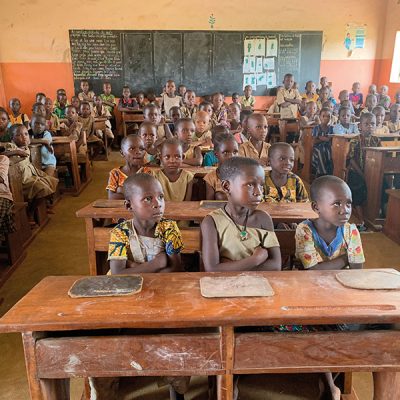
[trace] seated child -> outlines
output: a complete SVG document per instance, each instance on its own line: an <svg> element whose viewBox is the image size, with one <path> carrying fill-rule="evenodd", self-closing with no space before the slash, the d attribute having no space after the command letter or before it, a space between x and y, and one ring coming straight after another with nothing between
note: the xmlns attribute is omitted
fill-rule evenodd
<svg viewBox="0 0 400 400"><path fill-rule="evenodd" d="M366 96L365 107L361 112L362 113L372 112L372 111L377 105L377 96L373 94L369 94Z"/></svg>
<svg viewBox="0 0 400 400"><path fill-rule="evenodd" d="M33 144L37 143L42 145L41 148L41 152L42 170L47 174L51 176L55 176L56 168L56 158L54 154L54 150L52 146L52 136L50 132L46 128L46 120L44 116L37 114L33 114L31 122L32 136L31 143Z"/></svg>
<svg viewBox="0 0 400 400"><path fill-rule="evenodd" d="M4 240L7 234L15 231L14 221L13 204L13 197L10 189L8 177L9 165L10 162L8 157L4 155L0 155L0 242Z"/></svg>
<svg viewBox="0 0 400 400"><path fill-rule="evenodd" d="M194 118L195 127L195 131L193 136L191 140L197 144L195 145L208 146L212 146L212 142L211 139L212 135L210 129L210 117L208 113L204 111L198 111Z"/></svg>
<svg viewBox="0 0 400 400"><path fill-rule="evenodd" d="M316 103L317 103L317 107L320 109L322 108L324 103L330 99L330 92L331 94L329 87L325 87L320 90L318 99ZM334 107L332 102L332 108Z"/></svg>
<svg viewBox="0 0 400 400"><path fill-rule="evenodd" d="M239 107L241 111L240 95L239 97L239 94L237 92L234 92L232 95L232 103L230 104L237 104Z"/></svg>
<svg viewBox="0 0 400 400"><path fill-rule="evenodd" d="M383 84L380 88L379 93L377 100L378 100L378 105L381 105L385 110L389 110L390 105L391 101L390 97L388 94L388 86L384 85Z"/></svg>
<svg viewBox="0 0 400 400"><path fill-rule="evenodd" d="M78 96L72 96L71 99L71 103L70 103L74 108L75 106L75 109L79 111L80 110L81 102L81 101Z"/></svg>
<svg viewBox="0 0 400 400"><path fill-rule="evenodd" d="M320 76L320 84L318 88L316 89L316 93L320 95L321 90L325 88L329 88L330 90L329 85L328 78L326 76L322 76L321 78Z"/></svg>
<svg viewBox="0 0 400 400"><path fill-rule="evenodd" d="M346 180L351 190L353 199L353 205L360 223L358 227L360 231L365 231L364 218L362 207L365 203L367 199L367 189L364 176L365 154L362 147L374 147L379 146L380 139L376 136L372 136L375 130L376 124L376 119L374 114L370 113L362 113L360 117L360 122L359 126L360 130L360 135L352 139L351 138L349 152L347 156L347 163Z"/></svg>
<svg viewBox="0 0 400 400"><path fill-rule="evenodd" d="M9 120L9 115L7 111L4 108L0 107L0 143L9 142L11 142L12 138L9 132L10 121Z"/></svg>
<svg viewBox="0 0 400 400"><path fill-rule="evenodd" d="M203 157L198 142L192 144L192 138L195 134L195 126L191 118L181 118L176 124L175 128L175 132L181 144L183 152L183 164L190 166L201 166L203 161Z"/></svg>
<svg viewBox="0 0 400 400"><path fill-rule="evenodd" d="M60 128L60 123L59 119L56 114L53 113L53 104L51 99L50 98L46 98L45 105L46 116L45 114L46 122L46 124L47 130L51 132L54 136L57 134Z"/></svg>
<svg viewBox="0 0 400 400"><path fill-rule="evenodd" d="M280 114L280 108L277 101L276 96L275 99L273 103L269 107L267 111L267 114L270 115L276 114ZM276 89L276 93L283 87L281 86L277 86Z"/></svg>
<svg viewBox="0 0 400 400"><path fill-rule="evenodd" d="M46 117L46 108L44 104L40 102L37 102L32 105L32 114L40 115L44 117ZM46 128L47 126L47 120L46 122ZM30 125L31 127L31 124ZM29 131L29 128L28 129Z"/></svg>
<svg viewBox="0 0 400 400"><path fill-rule="evenodd" d="M184 104L185 105L181 106L182 117L188 117L194 119L198 110L198 108L196 104L195 105L196 99L196 94L193 90L189 90L185 92L185 96L183 97L184 101Z"/></svg>
<svg viewBox="0 0 400 400"><path fill-rule="evenodd" d="M344 107L348 107L350 109L351 113L351 115L355 115L355 113L353 105L351 102L347 103L349 100L349 91L347 90L341 90L338 97L339 101L334 107L334 114L336 115L340 114L339 113L340 108Z"/></svg>
<svg viewBox="0 0 400 400"><path fill-rule="evenodd" d="M112 87L110 82L104 82L103 85L103 93L98 96L102 99L103 104L107 109L109 112L111 116L110 121L111 125L111 129L113 132L116 128L116 124L114 112L115 106L115 97L112 93Z"/></svg>
<svg viewBox="0 0 400 400"><path fill-rule="evenodd" d="M62 136L66 136L76 141L77 153L87 155L87 145L85 139L84 141L84 136L82 128L82 123L78 121L78 115L76 109L72 106L66 106L66 117L65 121L60 124L60 131Z"/></svg>
<svg viewBox="0 0 400 400"><path fill-rule="evenodd" d="M298 90L294 88L294 79L292 74L285 74L283 82L284 86L280 88L277 92L277 103L280 108L281 119L296 119L298 114L300 103L301 105L301 96Z"/></svg>
<svg viewBox="0 0 400 400"><path fill-rule="evenodd" d="M144 120L149 121L157 126L157 135L159 140L167 138L172 138L172 134L167 123L166 124L164 119L161 115L161 109L156 105L149 103L144 107L143 112Z"/></svg>
<svg viewBox="0 0 400 400"><path fill-rule="evenodd" d="M148 100L146 99L145 94L144 92L138 92L136 95L136 100L138 104L139 108L139 109L143 109L146 104L148 104Z"/></svg>
<svg viewBox="0 0 400 400"><path fill-rule="evenodd" d="M211 150L205 154L203 160L203 166L207 167L216 166L218 165L218 160L215 154L215 150ZM220 126L216 126L211 129L212 134L211 139L213 147L215 146L216 137L220 135L221 134L227 134L229 133L229 129L225 126L219 125Z"/></svg>
<svg viewBox="0 0 400 400"><path fill-rule="evenodd" d="M114 140L114 135L112 131L112 126L110 121L112 117L112 115L107 107L103 103L103 99L99 96L94 96L94 105L92 110L92 114L94 118L102 119L106 119L105 124L105 128L104 132L100 130L96 130L95 135L102 139L105 134L110 141Z"/></svg>
<svg viewBox="0 0 400 400"><path fill-rule="evenodd" d="M373 108L372 113L375 115L376 119L376 129L374 134L378 136L381 135L385 135L390 133L388 126L383 124L385 119L386 115L385 109L381 106L377 106Z"/></svg>
<svg viewBox="0 0 400 400"><path fill-rule="evenodd" d="M164 141L160 146L160 153L161 169L147 168L146 166L142 171L149 173L158 179L162 186L166 201L190 201L192 196L193 179L194 175L190 172L182 168L183 161L184 157L183 152L182 145L177 138L172 138Z"/></svg>
<svg viewBox="0 0 400 400"><path fill-rule="evenodd" d="M14 164L17 168L21 179L24 198L29 204L28 209L29 218L33 221L34 215L34 211L37 205L38 200L43 199L50 199L55 192L58 184L58 179L45 173L34 166L30 160L30 150L29 148L30 140L28 131L24 124L13 124L10 129L10 133L12 137L12 143L3 144L6 150L3 154L10 158L10 164Z"/></svg>
<svg viewBox="0 0 400 400"><path fill-rule="evenodd" d="M176 106L174 106L170 108L169 114L169 118L170 122L168 124L171 133L175 133L175 125L180 118L182 118L182 115L180 107Z"/></svg>
<svg viewBox="0 0 400 400"><path fill-rule="evenodd" d="M238 156L238 145L235 139L232 134L228 133L223 133L217 135L214 140L214 152L220 166L224 161L225 161L233 157ZM221 180L219 174L219 170L218 168L215 170L210 172L203 178L206 183L206 200L226 200L227 197L221 186Z"/></svg>
<svg viewBox="0 0 400 400"><path fill-rule="evenodd" d="M137 103L135 98L131 97L131 92L129 86L125 85L124 87L123 85L122 95L120 99L119 98L118 109L119 111L130 110L139 108L138 103Z"/></svg>
<svg viewBox="0 0 400 400"><path fill-rule="evenodd" d="M182 84L178 86L178 94L182 99L183 100L185 95L187 91L187 89L185 85Z"/></svg>
<svg viewBox="0 0 400 400"><path fill-rule="evenodd" d="M224 105L224 97L223 93L219 92L217 92L213 94L212 99L213 113L211 119L213 121L213 125L226 125L227 119L227 110L225 106Z"/></svg>
<svg viewBox="0 0 400 400"><path fill-rule="evenodd" d="M271 145L265 142L267 136L268 130L268 125L267 120L264 115L260 114L253 113L248 117L247 122L247 132L249 137L248 141L240 145L239 150L239 155L243 157L247 157L252 158L260 162L262 166L266 166L268 158L268 151Z"/></svg>
<svg viewBox="0 0 400 400"><path fill-rule="evenodd" d="M331 113L330 125L334 126L338 121L338 117L333 114L334 104L329 100L322 104L322 108L330 108L328 109L332 112Z"/></svg>
<svg viewBox="0 0 400 400"><path fill-rule="evenodd" d="M308 202L308 194L302 181L298 176L291 172L294 165L294 152L293 148L289 143L279 142L273 144L270 148L268 158L271 171L266 171L265 175L264 194L264 201L273 203L286 202Z"/></svg>
<svg viewBox="0 0 400 400"><path fill-rule="evenodd" d="M40 92L38 92L37 94L36 92L35 101L37 103L41 103L41 104L45 105L46 99L46 95L44 93Z"/></svg>
<svg viewBox="0 0 400 400"><path fill-rule="evenodd" d="M94 125L94 118L92 115L91 107L89 103L83 100L80 107L80 115L78 116L78 120L82 125L82 131L86 133L87 143L102 143L102 139L97 136L97 132L95 132Z"/></svg>
<svg viewBox="0 0 400 400"><path fill-rule="evenodd" d="M311 205L314 211L318 214L318 218L304 221L297 226L296 233L296 256L301 262L305 269L325 270L351 268L362 268L365 261L359 232L354 224L348 222L351 216L352 208L352 193L348 185L338 177L330 175L316 178L311 185Z"/></svg>
<svg viewBox="0 0 400 400"><path fill-rule="evenodd" d="M145 148L143 141L138 135L128 135L121 140L121 146L120 153L125 161L125 165L112 169L109 174L108 183L106 189L107 190L109 199L124 199L123 186L126 179L131 176L135 175L144 164Z"/></svg>
<svg viewBox="0 0 400 400"><path fill-rule="evenodd" d="M213 107L212 103L206 101L199 103L199 107L198 110L200 111L204 111L208 113L209 115L212 126L216 126L214 125L213 124L213 119L212 121L213 111Z"/></svg>
<svg viewBox="0 0 400 400"><path fill-rule="evenodd" d="M333 133L336 134L357 134L359 133L358 129L357 124L349 122L351 121L351 112L350 108L346 107L343 107L339 109L339 121L333 128Z"/></svg>
<svg viewBox="0 0 400 400"><path fill-rule="evenodd" d="M161 103L160 107L164 112L166 116L168 116L170 111L170 108L174 106L179 107L181 106L182 101L182 97L176 95L176 86L174 81L172 80L168 80L165 86L165 91L161 96Z"/></svg>
<svg viewBox="0 0 400 400"><path fill-rule="evenodd" d="M246 141L248 141L248 136L249 138L247 127L247 120L249 116L253 114L253 112L254 111L246 109L248 110L242 110L240 114L240 123L242 128L242 132L241 132L244 138L246 138L245 142ZM242 143L237 143L240 144Z"/></svg>
<svg viewBox="0 0 400 400"><path fill-rule="evenodd" d="M9 118L11 125L17 124L21 124L25 125L29 130L29 119L27 115L23 113L21 113L21 105L20 100L16 98L12 98L9 102L9 106L11 110L11 113L9 114Z"/></svg>
<svg viewBox="0 0 400 400"><path fill-rule="evenodd" d="M317 104L318 98L319 100L319 96L316 92L316 84L312 81L307 81L305 88L305 92L302 96L302 101L300 107L300 114L303 115L305 114L307 104L311 101ZM318 109L318 104L317 107Z"/></svg>
<svg viewBox="0 0 400 400"><path fill-rule="evenodd" d="M157 145L162 142L157 143L157 128L154 124L149 121L143 121L139 128L138 134L141 138L144 144L145 151L146 151L144 158L144 164L155 164L159 163Z"/></svg>
<svg viewBox="0 0 400 400"><path fill-rule="evenodd" d="M242 132L242 126L240 120L241 113L239 105L235 103L231 103L227 108L228 112L228 125L231 132L234 136L235 139L239 145L243 143L248 141L248 140Z"/></svg>
<svg viewBox="0 0 400 400"><path fill-rule="evenodd" d="M395 104L399 104L400 106L400 90L396 92L395 97Z"/></svg>
<svg viewBox="0 0 400 400"><path fill-rule="evenodd" d="M228 202L224 207L211 212L201 223L202 243L202 251L205 270L209 272L224 271L264 271L281 269L281 257L278 240L274 232L272 219L266 212L256 209L262 200L263 195L264 171L262 167L256 160L242 157L232 157L224 162L219 169L222 188L228 198Z"/></svg>
<svg viewBox="0 0 400 400"><path fill-rule="evenodd" d="M95 94L94 92L90 90L89 82L86 80L81 80L80 85L81 91L78 95L79 100L82 102L88 102L89 104L93 104Z"/></svg>
<svg viewBox="0 0 400 400"><path fill-rule="evenodd" d="M359 82L354 82L352 86L352 91L349 95L349 99L351 102L354 108L356 115L360 115L359 114L363 105L363 95L360 90L361 86Z"/></svg>
<svg viewBox="0 0 400 400"><path fill-rule="evenodd" d="M400 129L400 105L398 104L393 104L390 108L390 119L387 123L390 133L399 133Z"/></svg>
<svg viewBox="0 0 400 400"><path fill-rule="evenodd" d="M377 87L375 84L372 84L369 86L368 93L369 94L375 95L378 100L378 96Z"/></svg>
<svg viewBox="0 0 400 400"><path fill-rule="evenodd" d="M312 101L308 101L305 107L304 114L300 119L300 128L302 128L310 126L315 126L319 124L320 122L317 105L316 102Z"/></svg>
<svg viewBox="0 0 400 400"><path fill-rule="evenodd" d="M58 89L57 92L57 97L53 107L53 112L59 119L63 119L67 117L65 115L66 113L66 108L68 104L66 93L64 89Z"/></svg>
<svg viewBox="0 0 400 400"><path fill-rule="evenodd" d="M242 96L240 102L242 110L243 109L253 109L255 105L256 101L254 96L252 96L252 86L250 85L246 85L244 89L244 96Z"/></svg>
<svg viewBox="0 0 400 400"><path fill-rule="evenodd" d="M330 124L331 118L331 110L328 108L322 108L320 112L320 124L314 127L312 134L314 140L312 158L312 174L316 177L327 175L331 175L333 172L333 164L331 146L331 140L329 136L333 133L333 128Z"/></svg>

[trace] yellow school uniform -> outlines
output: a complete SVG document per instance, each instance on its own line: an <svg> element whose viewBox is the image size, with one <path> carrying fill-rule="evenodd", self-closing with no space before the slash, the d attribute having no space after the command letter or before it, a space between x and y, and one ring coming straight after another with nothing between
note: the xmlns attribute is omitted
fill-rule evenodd
<svg viewBox="0 0 400 400"><path fill-rule="evenodd" d="M246 142L241 144L239 148L239 155L243 157L246 157L258 160L267 158L269 149L272 146L268 143L264 142L262 144L262 149L260 153L257 150L251 142L250 140Z"/></svg>

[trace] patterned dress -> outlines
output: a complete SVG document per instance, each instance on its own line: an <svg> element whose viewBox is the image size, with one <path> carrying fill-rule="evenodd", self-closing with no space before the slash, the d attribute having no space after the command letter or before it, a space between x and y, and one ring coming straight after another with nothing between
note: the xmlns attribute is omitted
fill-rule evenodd
<svg viewBox="0 0 400 400"><path fill-rule="evenodd" d="M308 194L304 185L301 179L296 175L292 173L289 173L286 185L277 188L272 180L270 171L266 171L265 175L264 196L264 201L273 203L286 202L307 202L309 199Z"/></svg>
<svg viewBox="0 0 400 400"><path fill-rule="evenodd" d="M312 158L312 174L316 176L331 175L333 174L333 164L331 148L331 141L327 142L320 142L314 145L313 149ZM319 137L326 137L333 133L333 127L329 125L323 128L320 124L319 126L314 127L312 132L312 136L316 138Z"/></svg>

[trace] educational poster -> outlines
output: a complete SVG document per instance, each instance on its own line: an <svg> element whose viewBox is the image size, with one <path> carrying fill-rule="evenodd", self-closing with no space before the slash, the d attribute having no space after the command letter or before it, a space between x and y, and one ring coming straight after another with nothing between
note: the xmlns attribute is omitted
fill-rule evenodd
<svg viewBox="0 0 400 400"><path fill-rule="evenodd" d="M346 25L344 44L349 56L351 56L353 49L361 49L365 48L366 32L366 25L359 25L351 23Z"/></svg>
<svg viewBox="0 0 400 400"><path fill-rule="evenodd" d="M272 38L274 39L267 39L266 50L266 56L269 57L277 57L278 53L278 42L277 38Z"/></svg>
<svg viewBox="0 0 400 400"><path fill-rule="evenodd" d="M257 88L257 79L255 74L244 74L243 79L243 90L247 85L251 85L253 90L255 91Z"/></svg>
<svg viewBox="0 0 400 400"><path fill-rule="evenodd" d="M254 56L250 56L249 59L249 72L252 73L256 72L256 58Z"/></svg>
<svg viewBox="0 0 400 400"><path fill-rule="evenodd" d="M266 74L267 81L266 85L268 86L266 87L275 87L276 85L276 73L273 71L268 71Z"/></svg>
<svg viewBox="0 0 400 400"><path fill-rule="evenodd" d="M244 56L251 56L255 55L255 39L245 39L244 42Z"/></svg>
<svg viewBox="0 0 400 400"><path fill-rule="evenodd" d="M271 57L266 57L268 58L264 58L264 69L267 70L274 70L275 68L275 58Z"/></svg>
<svg viewBox="0 0 400 400"><path fill-rule="evenodd" d="M244 57L243 66L243 72L244 74L252 72L250 70L250 58L247 56Z"/></svg>
<svg viewBox="0 0 400 400"><path fill-rule="evenodd" d="M254 55L257 56L265 56L265 38L258 38L254 39Z"/></svg>
<svg viewBox="0 0 400 400"><path fill-rule="evenodd" d="M264 72L264 73L257 74L257 86L266 86L267 84L267 73Z"/></svg>
<svg viewBox="0 0 400 400"><path fill-rule="evenodd" d="M263 71L263 57L257 57L256 60L256 65L255 72L258 73L262 73Z"/></svg>

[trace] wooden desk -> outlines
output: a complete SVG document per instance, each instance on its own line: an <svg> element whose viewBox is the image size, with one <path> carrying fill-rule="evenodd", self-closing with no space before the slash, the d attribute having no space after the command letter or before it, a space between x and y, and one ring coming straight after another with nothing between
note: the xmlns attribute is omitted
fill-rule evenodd
<svg viewBox="0 0 400 400"><path fill-rule="evenodd" d="M301 139L304 150L304 164L302 170L300 171L300 175L302 179L311 184L311 170L312 158L314 139L313 141L312 132L314 127L303 127L302 130Z"/></svg>
<svg viewBox="0 0 400 400"><path fill-rule="evenodd" d="M400 245L400 189L394 190L393 189L385 191L388 193L389 197L387 209L386 218L383 231L385 235Z"/></svg>
<svg viewBox="0 0 400 400"><path fill-rule="evenodd" d="M127 124L131 123L135 123L139 124L144 121L143 111L142 110L138 110L126 111L125 110L121 112L122 119L123 131L124 136L127 136Z"/></svg>
<svg viewBox="0 0 400 400"><path fill-rule="evenodd" d="M394 323L400 323L400 291L381 291L355 290L344 287L335 278L336 271L293 271L256 273L267 278L276 293L273 297L208 299L201 296L199 288L199 278L212 274L188 273L164 274L144 274L143 292L132 296L79 299L69 299L67 292L77 277L47 277L36 286L7 313L0 320L0 333L21 332L23 341L31 400L69 399L65 389L71 377L218 375L218 400L231 400L233 395L233 374L286 373L337 371L395 371L400 369L400 332L391 330L300 333L235 333L235 327L289 324ZM190 333L183 330L197 327L197 333ZM153 329L138 333L134 329ZM121 334L119 329L131 329ZM173 332L180 327L180 333Z"/></svg>
<svg viewBox="0 0 400 400"><path fill-rule="evenodd" d="M381 140L381 146L384 147L395 147L400 146L400 133L389 133L391 134L377 135L373 135L375 136Z"/></svg>
<svg viewBox="0 0 400 400"><path fill-rule="evenodd" d="M280 141L281 142L286 142L287 140L287 135L288 133L292 133L299 134L300 130L299 125L299 121L297 120L292 119L288 120L284 119L280 119L279 121Z"/></svg>
<svg viewBox="0 0 400 400"><path fill-rule="evenodd" d="M382 195L384 175L387 174L400 174L400 147L370 147L365 149L365 163L364 172L367 188L367 200L364 211L365 213L366 221L373 226L379 226L383 224L383 219L380 215L380 211L382 204Z"/></svg>
<svg viewBox="0 0 400 400"><path fill-rule="evenodd" d="M333 175L345 180L346 178L346 162L350 147L350 140L360 135L358 134L334 134L329 136L333 137L332 138L332 149L333 171Z"/></svg>

